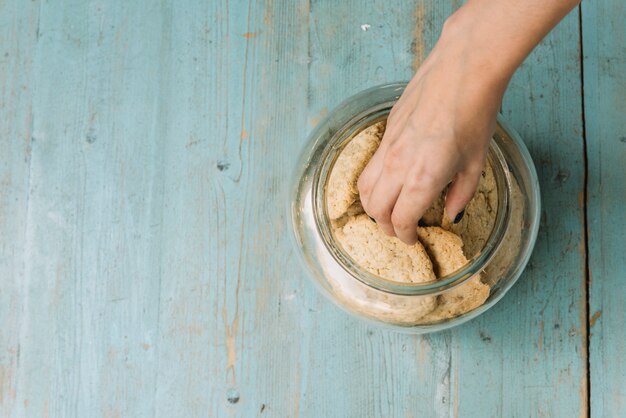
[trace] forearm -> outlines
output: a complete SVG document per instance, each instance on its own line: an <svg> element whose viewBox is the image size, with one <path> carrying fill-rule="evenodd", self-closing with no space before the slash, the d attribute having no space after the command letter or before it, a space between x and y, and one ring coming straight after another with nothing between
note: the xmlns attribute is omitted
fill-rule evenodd
<svg viewBox="0 0 626 418"><path fill-rule="evenodd" d="M513 73L541 40L574 8L579 4L580 0L470 0L449 18L444 27L440 41L447 46L453 44L464 49L464 58L468 64L473 64L478 75L483 74L501 84L506 84Z"/></svg>

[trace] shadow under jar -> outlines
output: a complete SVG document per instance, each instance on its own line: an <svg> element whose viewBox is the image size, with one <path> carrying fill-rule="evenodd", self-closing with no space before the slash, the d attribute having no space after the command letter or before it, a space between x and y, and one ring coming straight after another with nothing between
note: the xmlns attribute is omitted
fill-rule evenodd
<svg viewBox="0 0 626 418"><path fill-rule="evenodd" d="M465 322L483 313L501 299L519 277L528 261L537 236L540 208L539 186L533 162L525 146L517 134L499 117L496 130L489 148L488 161L492 168L497 188L498 201L494 225L484 246L463 267L435 281L417 284L392 281L369 272L356 263L336 240L326 206L326 188L333 165L348 142L366 128L385 119L405 88L406 83L394 83L368 89L346 100L329 114L311 134L297 163L289 198L289 213L296 250L318 289L332 301L350 314L396 330L412 333L426 333L447 329ZM472 310L453 317L431 321L422 313L425 305L478 277L481 282L489 286L489 295L484 303Z"/></svg>

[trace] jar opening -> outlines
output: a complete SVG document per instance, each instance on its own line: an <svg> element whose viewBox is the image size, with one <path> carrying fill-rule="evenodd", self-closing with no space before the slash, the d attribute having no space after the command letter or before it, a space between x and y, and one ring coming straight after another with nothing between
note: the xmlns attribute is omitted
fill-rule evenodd
<svg viewBox="0 0 626 418"><path fill-rule="evenodd" d="M510 181L508 165L504 156L494 139L491 140L488 155L488 160L493 169L498 195L498 202L494 225L483 248L458 270L435 281L420 284L396 282L371 273L360 267L335 240L326 206L326 187L330 173L339 155L348 142L356 135L369 126L386 119L396 101L390 101L379 105L355 116L334 133L321 157L322 164L317 168L312 186L313 213L318 231L326 248L339 265L355 279L377 290L400 295L436 295L460 285L483 270L493 257L502 243L510 215ZM498 128L495 135L498 135Z"/></svg>

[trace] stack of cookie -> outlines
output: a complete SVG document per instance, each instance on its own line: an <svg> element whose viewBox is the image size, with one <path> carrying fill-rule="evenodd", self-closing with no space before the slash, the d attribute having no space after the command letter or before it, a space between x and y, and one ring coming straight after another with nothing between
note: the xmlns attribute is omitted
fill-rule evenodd
<svg viewBox="0 0 626 418"><path fill-rule="evenodd" d="M486 166L476 194L467 207L463 221L453 225L445 214L443 194L424 215L417 230L419 242L408 246L396 238L387 236L364 212L360 202L357 187L357 179L378 147L384 133L385 126L382 121L363 130L348 143L338 157L331 171L325 191L327 209L336 242L361 268L384 279L405 283L427 283L447 276L464 266L468 260L482 249L493 228L497 205L497 193L495 180L490 165ZM457 316L483 304L489 295L490 287L482 282L478 275L461 285L437 297L423 314L420 322L433 322Z"/></svg>

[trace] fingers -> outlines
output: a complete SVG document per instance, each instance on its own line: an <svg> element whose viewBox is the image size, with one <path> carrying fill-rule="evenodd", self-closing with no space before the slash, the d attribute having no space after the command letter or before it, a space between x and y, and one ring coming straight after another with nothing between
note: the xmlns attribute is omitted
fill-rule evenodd
<svg viewBox="0 0 626 418"><path fill-rule="evenodd" d="M398 238L407 244L412 245L417 241L417 230L418 221L439 195L447 183L450 176L448 170L444 169L443 170L420 174L413 175L407 179L399 195L392 212L391 219L395 234Z"/></svg>
<svg viewBox="0 0 626 418"><path fill-rule="evenodd" d="M405 109L399 108L395 105L393 110L397 109L393 117L389 117L387 127L380 145L361 174L357 182L357 186L363 207L368 214L375 218L370 212L368 204L371 195L378 180L382 174L385 157L390 144L394 142L395 138L400 134L408 118L408 113Z"/></svg>
<svg viewBox="0 0 626 418"><path fill-rule="evenodd" d="M370 217L374 218L382 230L388 235L393 236L395 235L391 220L391 214L405 179L407 163L406 154L403 150L403 147L396 142L382 151L378 157L378 160L374 162L374 169L378 170L378 177L373 187L364 204L364 208Z"/></svg>
<svg viewBox="0 0 626 418"><path fill-rule="evenodd" d="M385 155L385 150L379 148L366 167L359 178L357 184L361 201L363 208L368 215L376 221L385 234L393 237L394 231L390 221L391 211L401 189L401 180L397 179L392 179L388 176L382 177L383 181L380 181L384 163Z"/></svg>
<svg viewBox="0 0 626 418"><path fill-rule="evenodd" d="M391 219L391 215L395 204L402 188L402 178L397 178L388 174L380 176L371 194L367 204L368 207L367 212L370 217L374 218L381 229L389 236L395 236L394 229Z"/></svg>
<svg viewBox="0 0 626 418"><path fill-rule="evenodd" d="M474 195L480 178L481 170L479 169L474 169L461 172L458 173L452 183L446 195L445 209L448 216L453 221L459 213L465 208Z"/></svg>
<svg viewBox="0 0 626 418"><path fill-rule="evenodd" d="M381 141L381 144L368 163L358 179L357 186L362 205L365 211L369 214L368 203L372 192L377 181L380 176L383 166L383 162L386 149L385 143Z"/></svg>

